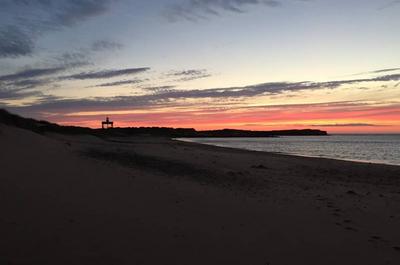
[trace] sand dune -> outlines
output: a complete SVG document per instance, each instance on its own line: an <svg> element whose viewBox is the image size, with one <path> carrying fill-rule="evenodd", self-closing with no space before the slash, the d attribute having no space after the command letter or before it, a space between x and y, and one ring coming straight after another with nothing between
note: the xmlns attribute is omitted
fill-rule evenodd
<svg viewBox="0 0 400 265"><path fill-rule="evenodd" d="M68 136L57 134L41 135L25 130L0 124L1 159L0 190L0 264L219 264L269 265L286 264L400 264L400 167L347 162L324 159L297 157L222 148L179 142L164 138L146 137L116 138L102 139L86 135Z"/></svg>

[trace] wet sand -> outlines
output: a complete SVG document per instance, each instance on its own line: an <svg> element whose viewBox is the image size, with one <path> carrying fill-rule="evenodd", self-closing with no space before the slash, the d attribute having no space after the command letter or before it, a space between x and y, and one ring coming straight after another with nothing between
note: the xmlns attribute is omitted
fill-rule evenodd
<svg viewBox="0 0 400 265"><path fill-rule="evenodd" d="M1 160L0 191L0 264L243 264L247 265L306 264L400 264L400 167L291 156L231 149L180 142L164 138L142 137L102 139L91 136L39 135L26 130L0 125Z"/></svg>

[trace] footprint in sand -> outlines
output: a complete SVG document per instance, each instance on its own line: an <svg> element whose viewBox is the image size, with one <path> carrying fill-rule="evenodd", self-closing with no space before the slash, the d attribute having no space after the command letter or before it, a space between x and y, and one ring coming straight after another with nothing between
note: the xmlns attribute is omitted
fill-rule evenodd
<svg viewBox="0 0 400 265"><path fill-rule="evenodd" d="M370 242L376 244L380 243L386 246L391 243L389 242L391 241L386 240L379 236L373 235L375 236L369 236L371 237L367 240ZM400 246L392 246L393 250L400 252Z"/></svg>
<svg viewBox="0 0 400 265"><path fill-rule="evenodd" d="M346 230L357 232L358 230L358 229L352 226L349 225L353 223L353 221L349 219L346 219L342 221L343 225L344 225Z"/></svg>
<svg viewBox="0 0 400 265"><path fill-rule="evenodd" d="M375 235L371 236L370 237L368 240L369 242L376 243L387 243L387 240L384 240L382 237Z"/></svg>
<svg viewBox="0 0 400 265"><path fill-rule="evenodd" d="M348 226L344 228L347 230L356 232L359 231L355 228Z"/></svg>
<svg viewBox="0 0 400 265"><path fill-rule="evenodd" d="M346 193L349 195L359 195L353 190L348 190Z"/></svg>
<svg viewBox="0 0 400 265"><path fill-rule="evenodd" d="M332 215L337 216L335 217L340 217L341 215L341 209L339 208L334 208Z"/></svg>
<svg viewBox="0 0 400 265"><path fill-rule="evenodd" d="M260 169L269 169L267 167L261 164L257 165L252 165L251 168Z"/></svg>

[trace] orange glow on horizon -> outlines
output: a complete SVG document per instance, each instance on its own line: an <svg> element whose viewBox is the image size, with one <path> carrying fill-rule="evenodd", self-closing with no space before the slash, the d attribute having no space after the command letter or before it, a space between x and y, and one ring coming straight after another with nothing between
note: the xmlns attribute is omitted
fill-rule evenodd
<svg viewBox="0 0 400 265"><path fill-rule="evenodd" d="M199 130L222 129L226 128L250 130L273 130L296 129L303 129L307 128L324 130L330 133L400 133L400 109L398 105L388 106L358 106L348 111L336 106L300 106L266 108L244 109L240 110L212 111L200 109L186 110L155 110L147 112L142 110L138 111L124 111L120 112L116 111L110 117L115 123L115 127L159 127L192 128ZM102 111L85 113L62 115L54 117L49 117L52 121L60 124L99 128L106 115Z"/></svg>

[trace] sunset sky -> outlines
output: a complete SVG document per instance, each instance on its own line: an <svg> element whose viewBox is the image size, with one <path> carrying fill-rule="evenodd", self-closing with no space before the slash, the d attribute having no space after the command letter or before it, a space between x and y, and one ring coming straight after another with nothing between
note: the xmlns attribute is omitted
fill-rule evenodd
<svg viewBox="0 0 400 265"><path fill-rule="evenodd" d="M254 130L305 128L321 129L333 133L400 133L400 0L384 0L155 0L139 1L117 0L0 0L0 107L21 115L69 125L98 127L107 115L119 126L146 126L191 127L198 129L213 129L232 128Z"/></svg>

